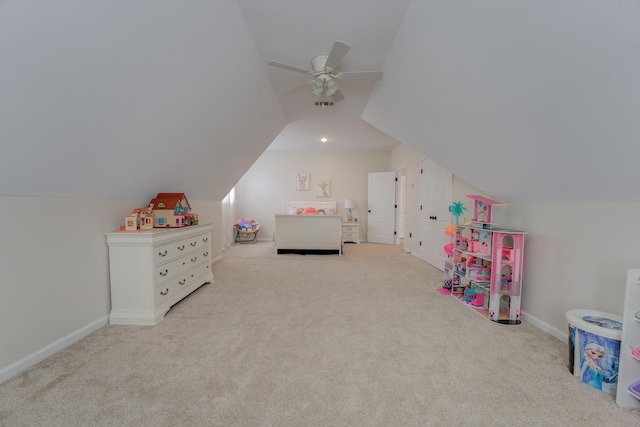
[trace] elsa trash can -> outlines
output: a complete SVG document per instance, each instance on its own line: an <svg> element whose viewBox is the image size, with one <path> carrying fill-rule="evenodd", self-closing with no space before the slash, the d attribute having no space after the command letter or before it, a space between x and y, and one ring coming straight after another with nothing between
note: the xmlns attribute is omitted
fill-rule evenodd
<svg viewBox="0 0 640 427"><path fill-rule="evenodd" d="M569 361L568 368L573 375L580 377L581 381L595 388L616 395L622 326L622 317L617 315L593 310L576 309L566 312L569 332L568 340L569 348Z"/></svg>

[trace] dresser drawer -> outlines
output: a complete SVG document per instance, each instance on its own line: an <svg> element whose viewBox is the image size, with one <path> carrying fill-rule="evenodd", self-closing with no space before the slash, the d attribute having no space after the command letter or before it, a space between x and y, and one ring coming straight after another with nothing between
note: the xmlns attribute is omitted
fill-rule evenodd
<svg viewBox="0 0 640 427"><path fill-rule="evenodd" d="M350 241L356 239L358 239L358 233L354 232L344 232L343 235L343 240L346 241Z"/></svg>
<svg viewBox="0 0 640 427"><path fill-rule="evenodd" d="M186 271L194 265L195 263L189 260L198 254L192 255L185 255L181 257L169 262L155 267L154 272L154 281L157 286L168 279L178 275Z"/></svg>
<svg viewBox="0 0 640 427"><path fill-rule="evenodd" d="M154 306L157 307L168 301L188 288L193 286L202 284L200 281L210 273L210 263L206 262L179 276L170 279L162 283L155 288L155 293Z"/></svg>
<svg viewBox="0 0 640 427"><path fill-rule="evenodd" d="M167 244L158 246L154 248L154 264L157 265L163 263L179 256L186 253L187 247L187 240L181 240L181 241L169 243Z"/></svg>
<svg viewBox="0 0 640 427"><path fill-rule="evenodd" d="M205 234L197 236L187 239L186 244L188 249L191 250L208 247L209 245L209 234Z"/></svg>
<svg viewBox="0 0 640 427"><path fill-rule="evenodd" d="M358 229L357 227L353 226L343 225L342 228L343 233L347 233L349 232L353 233L357 233Z"/></svg>

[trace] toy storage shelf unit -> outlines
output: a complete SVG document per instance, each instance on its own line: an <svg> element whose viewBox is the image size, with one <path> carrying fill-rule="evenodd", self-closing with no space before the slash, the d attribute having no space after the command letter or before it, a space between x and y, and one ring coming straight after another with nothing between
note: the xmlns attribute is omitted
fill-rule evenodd
<svg viewBox="0 0 640 427"><path fill-rule="evenodd" d="M616 401L620 407L636 408L640 408L640 269L628 269L627 276L626 293L623 319L622 334L620 348L620 361L618 375L618 383L616 397Z"/></svg>
<svg viewBox="0 0 640 427"><path fill-rule="evenodd" d="M450 291L451 295L463 302L487 319L502 324L516 325L521 323L520 296L521 298L524 244L525 232L494 227L491 221L491 205L501 203L479 196L467 196L474 200L476 205L473 221L469 224L454 226L453 246L445 263L443 287Z"/></svg>

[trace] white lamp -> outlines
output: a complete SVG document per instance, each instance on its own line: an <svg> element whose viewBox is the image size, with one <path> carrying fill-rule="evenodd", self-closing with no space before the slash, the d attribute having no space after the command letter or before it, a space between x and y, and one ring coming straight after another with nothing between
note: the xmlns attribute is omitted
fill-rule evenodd
<svg viewBox="0 0 640 427"><path fill-rule="evenodd" d="M338 86L337 83L330 77L326 79L325 84L325 88L326 88L325 92L327 96L331 96L335 94L338 90Z"/></svg>
<svg viewBox="0 0 640 427"><path fill-rule="evenodd" d="M324 90L325 84L325 80L322 74L315 79L315 80L312 86L312 92L316 95L321 96Z"/></svg>
<svg viewBox="0 0 640 427"><path fill-rule="evenodd" d="M346 199L344 203L344 208L347 209L347 219L350 223L353 219L352 212L352 208L356 208L355 203L352 199Z"/></svg>

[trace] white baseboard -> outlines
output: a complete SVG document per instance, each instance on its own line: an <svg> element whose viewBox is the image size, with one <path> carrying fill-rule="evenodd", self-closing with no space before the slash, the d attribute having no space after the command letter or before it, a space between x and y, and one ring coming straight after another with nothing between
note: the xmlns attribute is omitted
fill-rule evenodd
<svg viewBox="0 0 640 427"><path fill-rule="evenodd" d="M97 320L45 347L31 354L1 370L0 371L0 384L19 374L68 346L89 335L99 329L105 326L109 323L109 316L105 316Z"/></svg>
<svg viewBox="0 0 640 427"><path fill-rule="evenodd" d="M217 263L223 260L223 258L222 254L212 259L211 260L210 264L212 265Z"/></svg>
<svg viewBox="0 0 640 427"><path fill-rule="evenodd" d="M561 331L554 327L543 322L537 318L526 313L522 311L522 320L526 321L536 327L547 333L560 341L567 342L568 338L568 331Z"/></svg>
<svg viewBox="0 0 640 427"><path fill-rule="evenodd" d="M412 251L405 248L405 252L406 252L411 255L418 259L421 259L418 253Z"/></svg>

